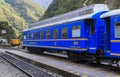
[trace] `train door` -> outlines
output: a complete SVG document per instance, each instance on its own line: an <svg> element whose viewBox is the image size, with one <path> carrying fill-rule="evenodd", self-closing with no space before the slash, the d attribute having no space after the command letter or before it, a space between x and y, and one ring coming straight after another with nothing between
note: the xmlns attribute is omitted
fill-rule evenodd
<svg viewBox="0 0 120 77"><path fill-rule="evenodd" d="M95 26L95 22L94 24L95 20L90 20L89 24L90 28L88 29L90 29L89 34L89 52L91 53L95 53L96 51L96 39Z"/></svg>
<svg viewBox="0 0 120 77"><path fill-rule="evenodd" d="M103 19L97 19L96 24L96 31L97 29L96 34L96 41L97 39L96 45L97 43L96 49L97 51L101 51L102 52L105 48L105 38L106 34L105 27L105 23ZM107 29L108 29L108 28L107 27ZM107 37L108 37L108 36L107 35Z"/></svg>
<svg viewBox="0 0 120 77"><path fill-rule="evenodd" d="M108 52L109 52L110 48L110 35L111 33L110 28L111 30L110 25L110 18L106 18L104 19L105 23L105 36L104 45L104 49L105 53Z"/></svg>

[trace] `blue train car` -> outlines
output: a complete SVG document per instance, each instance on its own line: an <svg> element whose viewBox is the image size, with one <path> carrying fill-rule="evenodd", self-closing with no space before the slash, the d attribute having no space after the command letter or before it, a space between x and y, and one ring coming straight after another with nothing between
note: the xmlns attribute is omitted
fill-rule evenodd
<svg viewBox="0 0 120 77"><path fill-rule="evenodd" d="M113 63L115 60L117 63L120 58L120 9L116 9L118 10L114 10L106 13L102 15L101 15L100 19L101 17L100 21L101 20L105 23L104 30L105 28L104 34L105 42L104 40L105 43L104 48L105 56L110 58L113 59Z"/></svg>
<svg viewBox="0 0 120 77"><path fill-rule="evenodd" d="M96 60L98 63L101 59L101 55L104 56L105 56L104 49L105 39L104 35L103 35L105 31L104 27L106 24L104 19L100 19L100 16L105 13L109 11L107 5L101 4L94 4L96 5L92 5L70 12L45 20L41 21L37 23L31 24L27 30L24 30L23 35L24 33L24 39L23 43L26 48L30 51L36 52L37 50L39 53L43 53L44 50L50 50L63 51L63 50L67 52L69 58L76 61L79 60L87 59L88 60Z"/></svg>

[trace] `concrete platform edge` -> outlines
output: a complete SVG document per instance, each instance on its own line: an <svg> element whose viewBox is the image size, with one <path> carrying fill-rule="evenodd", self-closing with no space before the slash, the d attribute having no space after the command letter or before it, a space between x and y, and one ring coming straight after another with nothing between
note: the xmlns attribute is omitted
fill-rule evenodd
<svg viewBox="0 0 120 77"><path fill-rule="evenodd" d="M12 55L13 55L23 60L24 61L25 61L34 65L48 70L57 74L59 74L65 77L89 77L86 75L82 75L75 73L73 73L69 71L58 68L57 68L54 66L41 63L37 61L32 60L28 58L18 55L8 51L5 52Z"/></svg>

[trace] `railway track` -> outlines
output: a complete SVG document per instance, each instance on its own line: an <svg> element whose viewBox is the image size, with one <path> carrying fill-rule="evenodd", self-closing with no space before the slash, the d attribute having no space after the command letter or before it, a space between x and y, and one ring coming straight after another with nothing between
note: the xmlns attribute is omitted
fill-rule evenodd
<svg viewBox="0 0 120 77"><path fill-rule="evenodd" d="M32 53L33 54L38 55L42 56L42 55L50 57L61 59L65 59L70 61L72 61L68 59L67 54L63 53L65 54L54 53L50 53L46 51L41 55L40 54ZM25 51L27 50L19 48L14 48L8 47L7 49L20 51L24 51L22 52L29 53ZM119 68L116 66L109 66L109 63L102 62L101 64L97 64L97 65L106 66ZM88 65L92 64L90 65L95 64L96 66L96 62L89 63L87 62L82 62L82 64ZM78 63L79 63L79 62L78 61ZM120 63L119 64L120 66Z"/></svg>
<svg viewBox="0 0 120 77"><path fill-rule="evenodd" d="M35 66L27 63L28 62L25 62L19 59L17 59L14 57L4 53L0 53L0 57L6 60L13 65L28 75L28 76L33 77L62 77L62 76L55 74L52 73L47 71L48 70L46 70L42 68L40 69L42 70L38 69L39 68Z"/></svg>
<svg viewBox="0 0 120 77"><path fill-rule="evenodd" d="M111 74L111 73L118 76L111 76L111 77L119 77L120 76L120 68L114 66L110 66L107 64L103 62L102 64L90 63L89 64L85 62L82 62L82 63L74 63L75 65L77 65L77 66L83 66L83 67L87 67L91 69L94 69L94 70L100 70L100 71L104 71L107 72L108 74ZM52 58L52 59L61 60L65 62L70 62L70 63L73 63L72 61L68 59L67 56L64 55L61 55L61 54L56 54L56 53L53 54L53 53L48 53L48 52L46 52L43 55L33 54L37 56L43 56L43 57ZM21 51L21 49L17 49L18 50ZM16 50L16 49L13 49L13 50ZM103 77L106 77L106 76L103 76ZM11 49L12 50L12 49ZM79 70L78 70L79 71ZM89 75L88 75L89 76ZM97 77L97 76L96 76ZM102 76L101 76L102 77Z"/></svg>
<svg viewBox="0 0 120 77"><path fill-rule="evenodd" d="M53 53L50 53L46 51L45 50L44 54L41 55L48 56L59 58L69 60L66 54ZM8 47L6 48L5 46L5 49L13 50L22 51L26 53L29 53L25 51L27 50L19 48L14 48ZM37 55L38 54L32 53L33 54ZM39 53L38 55L40 55Z"/></svg>
<svg viewBox="0 0 120 77"><path fill-rule="evenodd" d="M44 56L56 58L61 59L65 59L70 61L72 61L68 59L67 54L63 53L65 54L54 53L50 53L46 51L42 54L42 55L34 53L31 54L33 54L42 56L43 55ZM90 65L90 66L94 64L95 65L106 66L120 68L116 66L109 66L109 63L102 62L101 64L96 64L96 62L89 63L87 62L83 62L80 64ZM27 52L26 51L25 49L15 48L6 48L11 50L24 51L22 52L29 53ZM78 61L78 63L79 63L79 62Z"/></svg>

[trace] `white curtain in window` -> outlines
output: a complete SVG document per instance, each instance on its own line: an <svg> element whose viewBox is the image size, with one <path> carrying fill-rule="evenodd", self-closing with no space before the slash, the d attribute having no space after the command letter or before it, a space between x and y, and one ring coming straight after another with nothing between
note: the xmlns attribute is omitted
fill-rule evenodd
<svg viewBox="0 0 120 77"><path fill-rule="evenodd" d="M80 29L81 28L72 30L72 37L80 37L81 32L80 34Z"/></svg>
<svg viewBox="0 0 120 77"><path fill-rule="evenodd" d="M115 36L116 38L120 38L120 25L118 26L116 26L115 29Z"/></svg>

